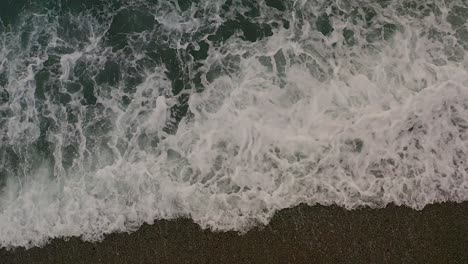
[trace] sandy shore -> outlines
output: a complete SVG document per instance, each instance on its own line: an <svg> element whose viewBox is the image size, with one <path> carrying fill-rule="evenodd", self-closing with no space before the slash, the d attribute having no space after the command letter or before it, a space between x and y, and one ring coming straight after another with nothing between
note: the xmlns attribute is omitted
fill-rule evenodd
<svg viewBox="0 0 468 264"><path fill-rule="evenodd" d="M67 241L55 240L43 248L34 248L29 250L17 249L13 251L0 250L0 263L197 263L468 263L468 202L459 204L451 203L431 205L419 212L405 207L390 206L384 209L364 209L349 211L338 207L308 206L303 205L278 212L267 227L255 229L241 236L234 232L221 233L202 230L190 220L159 221L152 225L144 225L136 232L110 235L101 243L84 242L77 238L73 238Z"/></svg>

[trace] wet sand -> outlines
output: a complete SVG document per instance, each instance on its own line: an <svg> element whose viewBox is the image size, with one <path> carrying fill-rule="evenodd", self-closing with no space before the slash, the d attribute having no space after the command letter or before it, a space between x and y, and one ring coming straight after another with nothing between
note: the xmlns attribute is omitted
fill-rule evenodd
<svg viewBox="0 0 468 264"><path fill-rule="evenodd" d="M383 209L362 209L350 211L334 206L329 207L319 206L310 207L303 205L278 212L268 226L252 230L243 236L233 232L222 233L203 230L189 219L182 219L171 221L158 221L152 225L144 225L137 232L108 235L103 242L97 243L84 242L77 238L66 240L57 239L43 248L34 248L29 250L19 249L12 251L0 250L0 263L197 263L468 263L468 202L459 204L451 203L430 205L420 212L404 207L390 206Z"/></svg>

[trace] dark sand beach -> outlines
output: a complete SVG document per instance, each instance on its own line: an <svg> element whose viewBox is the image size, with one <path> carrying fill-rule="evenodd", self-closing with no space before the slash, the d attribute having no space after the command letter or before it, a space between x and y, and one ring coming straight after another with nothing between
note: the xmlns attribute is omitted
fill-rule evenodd
<svg viewBox="0 0 468 264"><path fill-rule="evenodd" d="M57 239L43 248L34 248L29 250L17 249L13 251L0 250L0 262L5 264L10 263L468 263L468 202L458 204L450 203L429 205L420 212L404 207L390 206L383 209L362 209L349 211L335 206L299 206L278 212L267 227L254 229L243 235L233 232L222 233L203 230L189 219L182 219L171 221L158 221L153 225L144 225L137 232L108 235L103 242L97 243L84 242L76 237L68 240Z"/></svg>

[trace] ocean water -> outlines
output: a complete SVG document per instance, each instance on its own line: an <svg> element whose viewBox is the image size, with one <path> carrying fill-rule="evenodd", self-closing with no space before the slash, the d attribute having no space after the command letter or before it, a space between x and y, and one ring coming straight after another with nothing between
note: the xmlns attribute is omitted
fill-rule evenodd
<svg viewBox="0 0 468 264"><path fill-rule="evenodd" d="M366 206L378 209L392 203L420 210L429 203L468 201L468 2L464 0L353 0L127 0L56 0L20 1L2 0L0 8L0 248L43 246L52 238L76 236L95 241L112 232L129 232L155 220L189 217L204 228L244 232L255 226L266 224L276 211L303 203L341 206L350 209Z"/></svg>

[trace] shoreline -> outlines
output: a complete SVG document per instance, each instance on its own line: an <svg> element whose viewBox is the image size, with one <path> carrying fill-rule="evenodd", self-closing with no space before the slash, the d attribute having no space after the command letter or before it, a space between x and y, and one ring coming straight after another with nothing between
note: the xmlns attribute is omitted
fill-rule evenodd
<svg viewBox="0 0 468 264"><path fill-rule="evenodd" d="M190 219L158 220L152 225L145 224L133 233L116 233L107 235L101 243L85 242L78 238L55 239L42 248L34 248L27 250L19 248L9 251L0 248L0 263L171 263L468 263L468 202L458 203L429 204L421 212L405 207L391 205L381 209L363 208L349 211L338 206L310 206L302 205L278 211L267 226L255 228L243 235L233 232L215 232L202 229Z"/></svg>

